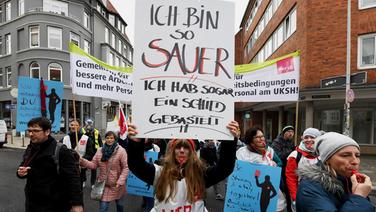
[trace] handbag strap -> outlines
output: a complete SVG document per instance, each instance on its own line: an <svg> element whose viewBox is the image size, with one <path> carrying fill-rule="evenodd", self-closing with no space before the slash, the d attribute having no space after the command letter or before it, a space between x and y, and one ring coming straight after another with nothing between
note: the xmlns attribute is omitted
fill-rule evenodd
<svg viewBox="0 0 376 212"><path fill-rule="evenodd" d="M117 151L119 147L118 145L108 161L108 168L106 172L105 179L104 181L106 182L108 177L108 175L110 171L112 163L111 164L112 160L110 159L113 159L112 155L116 154Z"/></svg>

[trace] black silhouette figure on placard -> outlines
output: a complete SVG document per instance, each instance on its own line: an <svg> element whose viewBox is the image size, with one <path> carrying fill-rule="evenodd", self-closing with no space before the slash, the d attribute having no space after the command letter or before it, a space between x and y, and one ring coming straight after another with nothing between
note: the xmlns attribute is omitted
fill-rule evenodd
<svg viewBox="0 0 376 212"><path fill-rule="evenodd" d="M59 104L61 101L60 97L56 94L56 91L53 87L51 90L51 93L47 95L46 93L46 97L49 98L49 109L51 125L54 123L55 117L55 112L57 104Z"/></svg>
<svg viewBox="0 0 376 212"><path fill-rule="evenodd" d="M270 180L270 176L268 175L265 176L265 180L264 182L260 184L258 178L258 174L255 175L256 181L256 185L262 189L261 191L260 206L260 211L262 212L266 212L270 201L273 197L277 195L277 193L275 189Z"/></svg>

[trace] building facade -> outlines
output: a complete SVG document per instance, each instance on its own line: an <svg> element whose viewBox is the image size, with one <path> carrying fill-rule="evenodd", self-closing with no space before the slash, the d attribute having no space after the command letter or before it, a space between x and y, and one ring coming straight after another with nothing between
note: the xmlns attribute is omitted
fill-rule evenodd
<svg viewBox="0 0 376 212"><path fill-rule="evenodd" d="M73 101L75 99L76 117L83 121L88 118L94 119L96 128L104 129L108 120L113 119L116 109L117 103L106 99L73 95L70 84L70 69L69 42L73 42L88 53L111 65L124 67L132 65L133 48L126 34L125 30L127 25L110 2L106 0L19 0L0 0L0 119L5 119L9 125L15 126L17 97L10 95L17 87L18 76L27 76L41 79L59 81L64 83L64 95L62 105L62 113L61 126L63 130L68 128L68 120L73 119Z"/></svg>
<svg viewBox="0 0 376 212"><path fill-rule="evenodd" d="M300 133L307 127L315 127L325 131L331 131L344 132L344 118L346 59L347 7L347 1L332 1L328 0L316 1L281 0L250 0L243 18L239 31L236 36L236 64L259 62L276 58L300 50L300 98L299 103L293 102L263 103L236 103L236 118L241 121L244 130L253 125L259 125L265 130L266 136L270 140L276 137L284 125L294 125L298 122L298 132ZM355 99L351 104L350 134L359 144L369 146L372 148L363 148L365 152L369 151L375 153L376 139L376 40L376 2L364 0L351 0L351 87L355 94Z"/></svg>

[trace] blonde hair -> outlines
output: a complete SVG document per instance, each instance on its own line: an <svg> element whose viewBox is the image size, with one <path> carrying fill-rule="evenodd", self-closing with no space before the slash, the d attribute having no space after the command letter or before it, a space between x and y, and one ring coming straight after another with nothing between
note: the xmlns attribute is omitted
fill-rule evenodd
<svg viewBox="0 0 376 212"><path fill-rule="evenodd" d="M187 186L187 200L192 203L199 199L204 198L205 194L204 170L204 166L198 157L196 153L188 140L176 140L173 142L171 142L165 157L163 161L163 168L155 186L156 193L156 197L160 202L165 201L166 203L168 199L173 198L176 194L176 181L182 179L180 178L185 178ZM187 162L186 163L182 169L180 165L176 160L175 148L183 147L182 146L190 150Z"/></svg>

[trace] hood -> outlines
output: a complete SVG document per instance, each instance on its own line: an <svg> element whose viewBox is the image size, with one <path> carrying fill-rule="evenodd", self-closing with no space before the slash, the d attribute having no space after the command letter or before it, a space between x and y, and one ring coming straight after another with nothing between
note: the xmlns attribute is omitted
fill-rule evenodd
<svg viewBox="0 0 376 212"><path fill-rule="evenodd" d="M334 178L321 162L315 165L304 166L302 167L297 169L297 173L300 178L310 180L319 183L327 192L339 195L342 195L344 192L344 190L342 182L335 177Z"/></svg>

